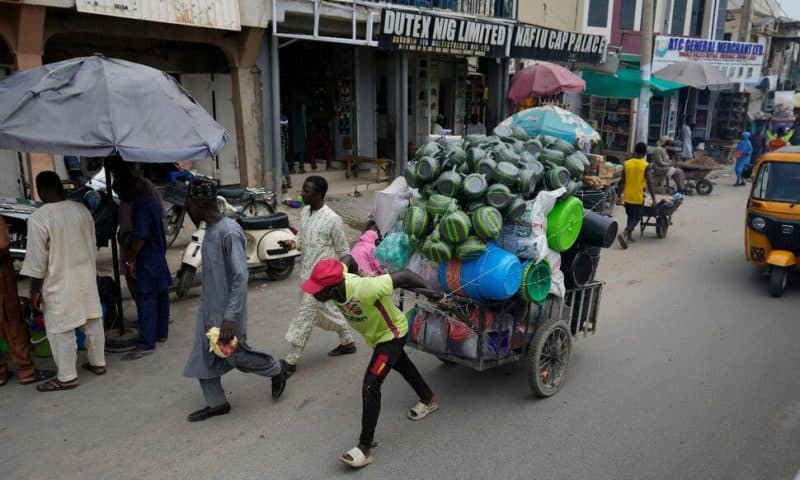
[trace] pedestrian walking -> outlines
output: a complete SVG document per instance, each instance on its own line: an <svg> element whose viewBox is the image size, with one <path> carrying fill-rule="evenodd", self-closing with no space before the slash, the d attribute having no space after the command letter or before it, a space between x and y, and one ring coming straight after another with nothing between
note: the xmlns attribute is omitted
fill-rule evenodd
<svg viewBox="0 0 800 480"><path fill-rule="evenodd" d="M5 339L8 349L8 356L0 351L0 387L8 382L12 375L7 363L7 356L17 365L16 375L20 384L27 385L47 380L55 376L56 371L48 370L40 370L36 368L32 359L30 338L28 328L24 316L24 310L18 294L16 273L14 269L13 260L10 255L10 237L7 223L4 218L0 215L0 338Z"/></svg>
<svg viewBox="0 0 800 480"><path fill-rule="evenodd" d="M376 277L360 277L346 271L345 264L336 259L323 259L315 265L309 277L301 286L304 292L315 297L318 301L333 304L343 313L352 327L361 334L368 345L374 349L363 379L362 392L362 427L357 446L340 455L339 460L354 468L363 467L373 462L374 433L380 412L382 383L392 369L397 370L419 397L419 401L407 413L408 418L416 421L424 418L439 408L438 400L403 349L407 340L408 324L406 317L393 301L393 289L398 288L427 288L426 281L408 269ZM353 262L351 258L344 258L350 266Z"/></svg>
<svg viewBox="0 0 800 480"><path fill-rule="evenodd" d="M624 164L621 180L618 187L618 193L626 211L627 221L624 231L618 235L618 240L622 249L627 249L629 244L634 242L632 233L642 220L646 187L652 198L654 205L656 201L651 179L649 165L646 159L647 147L646 143L640 142L635 147L633 158L627 160Z"/></svg>
<svg viewBox="0 0 800 480"><path fill-rule="evenodd" d="M153 353L156 347L156 342L163 343L167 341L169 326L169 288L172 282L166 258L166 244L163 220L163 208L160 201L140 190L136 178L115 180L114 188L121 200L132 203L132 226L129 256L125 265L127 275L134 279L135 283L139 336L136 349L123 355L123 360L134 360Z"/></svg>
<svg viewBox="0 0 800 480"><path fill-rule="evenodd" d="M222 216L216 204L217 186L213 180L200 177L191 182L188 193L187 210L194 222L206 222L207 227L202 246L203 267L202 272L202 293L196 324L193 347L183 373L186 378L198 378L207 406L188 415L189 422L202 421L214 416L226 414L231 411L221 381L221 376L234 368L244 372L271 378L272 399L279 399L286 385L285 363L275 359L268 354L253 350L247 343L247 289L248 275L244 230L233 220ZM214 327L219 328L219 342L230 345L235 337L238 343L234 353L225 359L210 351L207 333Z"/></svg>
<svg viewBox="0 0 800 480"><path fill-rule="evenodd" d="M342 220L325 202L328 186L327 181L321 176L309 176L302 187L302 196L304 203L296 245L291 241L287 242L287 247L299 249L302 253L300 278L304 281L309 278L313 266L320 260L326 258L340 258L350 253L344 232ZM315 300L313 296L301 293L298 315L291 322L285 337L291 345L291 350L286 359L290 373L294 373L298 362L312 333L314 326L337 333L339 337L339 345L327 353L331 356L336 356L355 353L356 349L355 342L342 314L331 305L323 304Z"/></svg>
<svg viewBox="0 0 800 480"><path fill-rule="evenodd" d="M733 186L742 186L746 184L744 180L745 176L745 170L751 165L752 159L753 147L750 141L750 132L745 131L741 133L741 138L736 147L734 154L736 158L735 168L736 178L736 182Z"/></svg>
<svg viewBox="0 0 800 480"><path fill-rule="evenodd" d="M97 286L96 259L96 243L94 223L88 209L81 204L65 199L61 180L55 172L45 170L36 176L36 188L44 204L28 218L27 250L21 274L31 278L30 296L32 309L43 312L47 336L58 371L57 377L37 385L37 391L46 392L72 389L80 386L76 369L77 347L74 330L81 327L86 335L87 361L81 367L96 375L106 374L104 350L105 342L101 305Z"/></svg>

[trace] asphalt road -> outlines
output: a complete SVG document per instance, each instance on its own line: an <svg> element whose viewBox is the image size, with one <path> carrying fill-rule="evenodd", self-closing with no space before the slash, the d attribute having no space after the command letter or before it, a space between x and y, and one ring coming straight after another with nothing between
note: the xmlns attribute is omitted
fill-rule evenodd
<svg viewBox="0 0 800 480"><path fill-rule="evenodd" d="M746 189L734 189L724 177L710 197L690 197L678 212L667 239L657 240L652 232L625 252L616 248L604 251L599 274L606 282L598 334L576 341L564 390L551 399L537 400L530 394L523 365L481 373L443 365L426 354L412 352L412 358L441 400L441 409L420 423L406 420L406 411L415 401L412 391L396 373L385 382L375 464L353 473L336 460L338 454L354 445L358 435L361 409L360 381L370 353L361 343L357 355L331 360L324 353L336 343L335 335L316 331L299 368L279 402L269 400L269 382L236 372L224 377L233 413L199 424L186 423L185 414L204 405L197 383L180 377L193 332L198 295L173 304L171 340L150 357L131 363L109 356L109 373L102 378L83 375L80 389L43 395L13 382L0 390L0 477L27 479L262 479L396 478L533 479L793 479L800 468L800 314L800 277L781 300L769 298L766 282L744 260L741 240ZM279 355L288 351L283 336L290 317L296 312L297 277L277 284L254 279L251 284L249 343Z"/></svg>

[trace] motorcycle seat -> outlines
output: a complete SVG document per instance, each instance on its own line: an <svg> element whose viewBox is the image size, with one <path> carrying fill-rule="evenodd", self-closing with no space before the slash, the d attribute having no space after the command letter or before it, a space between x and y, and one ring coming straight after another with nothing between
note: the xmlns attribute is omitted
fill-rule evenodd
<svg viewBox="0 0 800 480"><path fill-rule="evenodd" d="M260 230L284 228L289 228L289 220L287 214L282 212L266 215L268 216L244 217L239 219L240 224L244 230Z"/></svg>
<svg viewBox="0 0 800 480"><path fill-rule="evenodd" d="M240 198L245 196L247 192L246 188L240 185L230 185L226 186L222 186L218 187L217 194L222 197L228 199L235 199Z"/></svg>

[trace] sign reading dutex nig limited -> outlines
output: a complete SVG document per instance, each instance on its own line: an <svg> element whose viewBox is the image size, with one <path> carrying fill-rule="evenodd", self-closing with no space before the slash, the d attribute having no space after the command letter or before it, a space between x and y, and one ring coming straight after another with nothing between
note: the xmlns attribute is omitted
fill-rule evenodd
<svg viewBox="0 0 800 480"><path fill-rule="evenodd" d="M512 25L458 17L451 17L419 12L383 9L378 47L387 50L403 50L421 52L484 57L504 57L507 43L513 31Z"/></svg>
<svg viewBox="0 0 800 480"><path fill-rule="evenodd" d="M751 83L758 82L761 78L761 70L764 60L765 49L764 45L757 43L741 42L662 36L657 36L655 41L652 65L652 72L657 75L658 71L676 62L686 61L707 63L716 66L733 82Z"/></svg>

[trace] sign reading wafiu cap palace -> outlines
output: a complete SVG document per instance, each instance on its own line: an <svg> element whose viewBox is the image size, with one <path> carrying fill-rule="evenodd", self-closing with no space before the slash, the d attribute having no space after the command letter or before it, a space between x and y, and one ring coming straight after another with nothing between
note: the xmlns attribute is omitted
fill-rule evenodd
<svg viewBox="0 0 800 480"><path fill-rule="evenodd" d="M607 42L604 36L557 30L529 24L519 23L516 27L511 46L510 57L559 62L574 62L592 64L598 64L604 61L607 47Z"/></svg>
<svg viewBox="0 0 800 480"><path fill-rule="evenodd" d="M498 23L461 17L454 17L411 11L384 9L382 13L379 41L379 48L390 50L407 50L411 51L485 57L504 57L507 43L513 31L513 25L506 23Z"/></svg>
<svg viewBox="0 0 800 480"><path fill-rule="evenodd" d="M764 45L757 43L741 42L662 36L656 36L653 55L652 70L655 73L675 62L686 61L709 63L715 65L734 82L756 82L760 80L765 51Z"/></svg>

